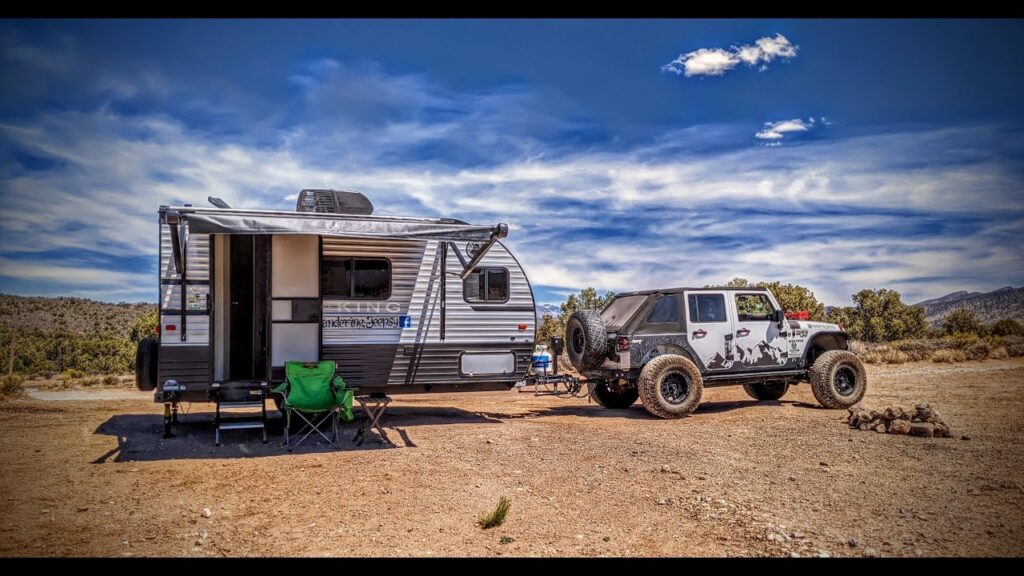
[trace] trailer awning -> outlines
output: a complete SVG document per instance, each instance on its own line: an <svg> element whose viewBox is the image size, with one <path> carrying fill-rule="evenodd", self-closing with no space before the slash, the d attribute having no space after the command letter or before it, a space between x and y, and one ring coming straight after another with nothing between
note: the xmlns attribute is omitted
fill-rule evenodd
<svg viewBox="0 0 1024 576"><path fill-rule="evenodd" d="M463 241L486 242L503 227L507 231L506 225L488 226L476 226L454 222L378 217L349 217L333 214L328 217L313 216L301 213L289 214L232 213L196 211L181 213L182 218L187 221L190 232L200 234L308 234L312 235L381 238L427 239L447 241Z"/></svg>

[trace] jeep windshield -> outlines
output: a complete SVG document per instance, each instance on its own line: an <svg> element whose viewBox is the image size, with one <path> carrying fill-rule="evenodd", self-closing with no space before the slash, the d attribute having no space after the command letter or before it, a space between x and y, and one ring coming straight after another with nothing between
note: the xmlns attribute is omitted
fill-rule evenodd
<svg viewBox="0 0 1024 576"><path fill-rule="evenodd" d="M630 319L641 305L646 301L647 296L641 295L618 297L606 307L601 314L607 330L612 331L620 329L624 323Z"/></svg>

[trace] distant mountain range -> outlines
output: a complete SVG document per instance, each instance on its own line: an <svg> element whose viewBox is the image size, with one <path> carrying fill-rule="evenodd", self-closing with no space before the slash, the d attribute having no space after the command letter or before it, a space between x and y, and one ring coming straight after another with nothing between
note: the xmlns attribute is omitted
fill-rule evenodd
<svg viewBox="0 0 1024 576"><path fill-rule="evenodd" d="M945 318L956 309L963 308L970 310L980 320L987 323L991 323L1004 318L1011 318L1024 323L1024 287L1014 288L1009 286L990 292L984 293L978 292L958 291L940 297L919 302L913 305L925 308L926 320L933 326L940 325Z"/></svg>
<svg viewBox="0 0 1024 576"><path fill-rule="evenodd" d="M550 314L556 317L560 314L561 310L559 305L555 304L545 304L541 305L536 305L536 311L537 321L540 322L545 314Z"/></svg>

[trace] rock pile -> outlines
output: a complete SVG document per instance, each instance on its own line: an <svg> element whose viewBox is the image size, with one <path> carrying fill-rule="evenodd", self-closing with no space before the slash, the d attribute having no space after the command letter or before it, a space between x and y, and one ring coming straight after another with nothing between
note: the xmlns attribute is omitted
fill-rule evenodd
<svg viewBox="0 0 1024 576"><path fill-rule="evenodd" d="M952 437L951 431L938 412L930 404L922 403L916 405L913 411L901 406L892 406L879 410L867 408L858 404L850 408L848 422L850 427L859 429L863 431L873 430L878 433L884 433L919 436L924 437Z"/></svg>

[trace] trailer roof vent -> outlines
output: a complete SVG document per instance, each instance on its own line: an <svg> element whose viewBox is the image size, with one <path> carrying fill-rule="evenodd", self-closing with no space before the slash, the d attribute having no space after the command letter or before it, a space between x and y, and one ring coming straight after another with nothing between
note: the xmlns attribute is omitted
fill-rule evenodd
<svg viewBox="0 0 1024 576"><path fill-rule="evenodd" d="M361 192L315 189L303 189L298 196L296 210L300 212L332 213L345 214L370 215L373 211L373 205Z"/></svg>

